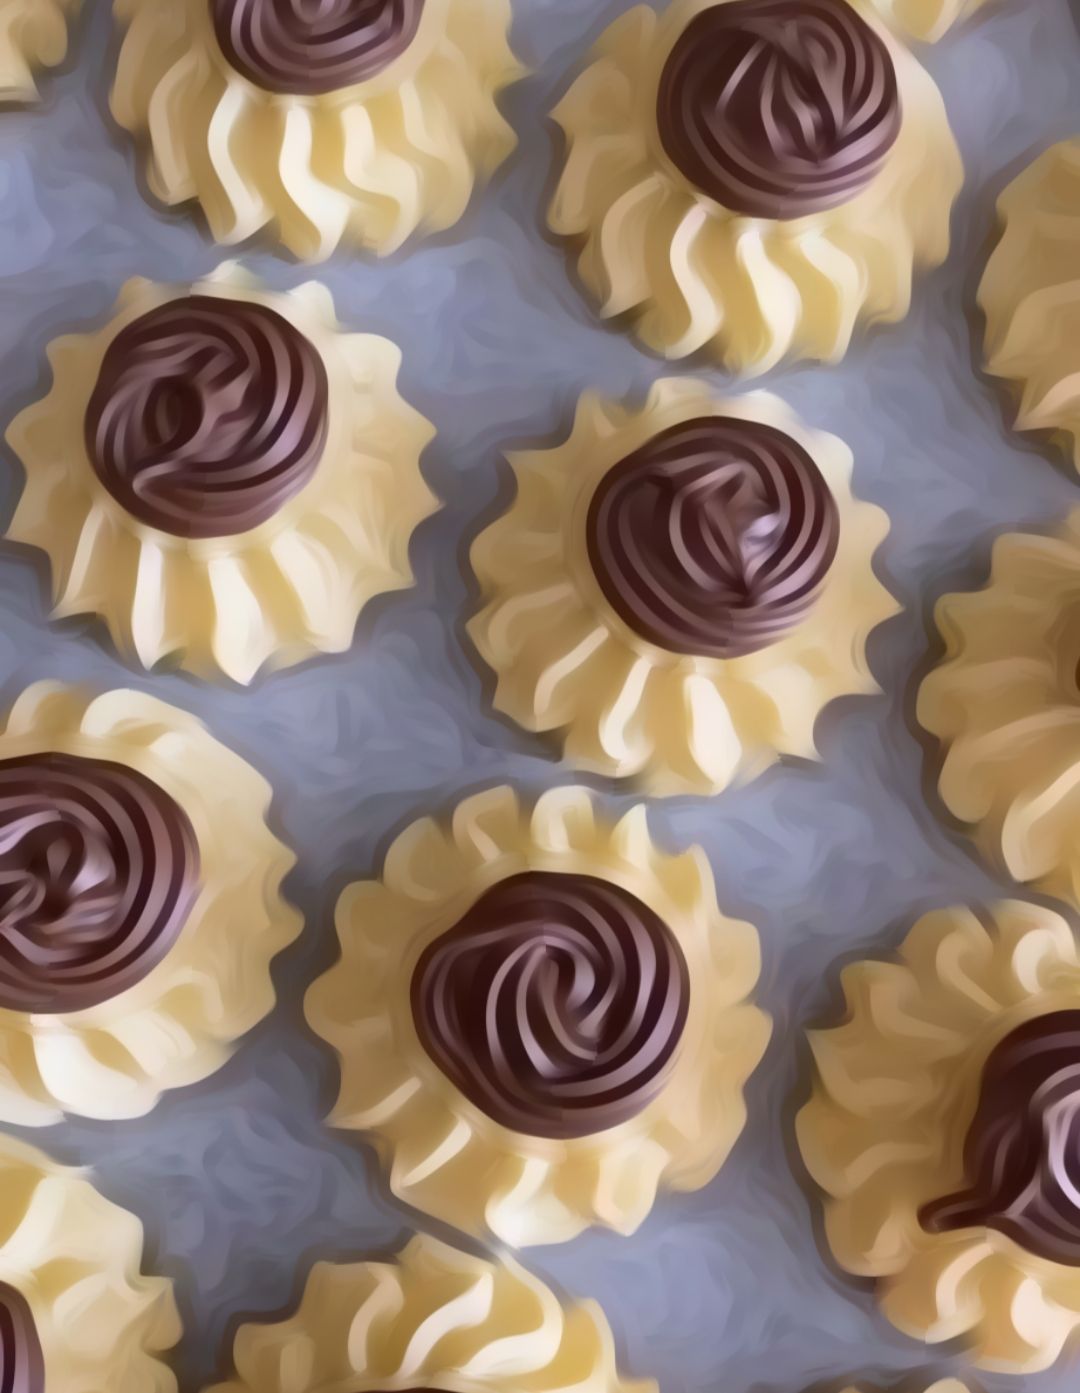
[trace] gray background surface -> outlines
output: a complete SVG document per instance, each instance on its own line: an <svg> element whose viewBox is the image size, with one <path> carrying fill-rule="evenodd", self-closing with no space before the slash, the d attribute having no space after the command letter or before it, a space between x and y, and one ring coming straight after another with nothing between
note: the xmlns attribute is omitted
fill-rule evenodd
<svg viewBox="0 0 1080 1393"><path fill-rule="evenodd" d="M534 792L573 777L547 742L527 736L490 712L488 684L460 637L470 602L463 547L507 491L501 448L563 430L580 389L639 394L668 367L595 321L569 276L563 252L540 231L556 147L546 115L598 34L630 0L515 0L514 45L535 74L508 93L506 107L522 144L455 232L378 264L341 255L321 270L346 324L392 336L405 350L404 392L439 428L424 469L448 506L416 536L417 590L376 604L362 619L353 651L260 681L249 692L127 670L94 623L48 624L44 571L26 552L0 547L0 697L43 677L143 688L192 711L264 772L276 789L278 828L301 857L288 889L309 917L304 937L277 962L278 1008L213 1080L167 1098L148 1119L116 1126L81 1122L25 1135L63 1160L93 1165L99 1187L146 1222L149 1265L174 1277L187 1332L175 1359L185 1393L226 1372L238 1315L278 1312L293 1300L313 1259L391 1251L417 1220L390 1199L362 1143L323 1127L337 1068L301 1020L302 990L333 957L332 904L345 881L375 873L388 840L414 817L450 806L465 791L504 780ZM1022 524L1047 525L1080 499L1076 482L1045 453L1008 432L1000 392L978 373L972 298L993 230L993 202L1008 178L1049 142L1080 130L1080 34L1070 0L1000 0L923 56L942 87L968 170L949 264L920 285L908 321L861 338L840 369L793 368L766 377L813 424L844 436L856 453L856 488L893 518L883 566L907 610L875 635L871 656L885 696L835 704L820 724L821 765L790 764L727 796L655 804L653 830L672 845L699 840L712 858L724 908L758 924L764 949L763 1001L776 1017L774 1040L750 1090L750 1122L722 1175L696 1196L665 1196L633 1239L593 1234L560 1248L530 1250L525 1260L567 1292L599 1298L614 1326L626 1371L659 1377L664 1393L788 1392L850 1374L887 1379L920 1369L963 1371L962 1356L930 1354L878 1316L870 1288L848 1281L824 1256L791 1143L791 1117L807 1086L803 1027L835 1010L838 965L849 957L888 949L923 909L1003 889L940 814L910 717L913 678L927 657L927 613L943 589L982 583L993 536ZM132 148L107 117L106 94L116 55L106 0L87 0L68 65L50 84L43 110L0 114L0 373L3 423L44 389L44 346L58 333L98 323L130 275L189 280L223 259L193 217L163 213L145 199ZM293 286L311 273L261 250L246 259L272 286ZM0 469L4 521L20 488L20 470L6 453ZM1053 1391L1075 1384L1065 1364L1030 1383ZM724 376L697 362L675 370L705 372L721 387ZM598 784L615 811L629 795ZM993 1390L1022 1381L982 1379Z"/></svg>

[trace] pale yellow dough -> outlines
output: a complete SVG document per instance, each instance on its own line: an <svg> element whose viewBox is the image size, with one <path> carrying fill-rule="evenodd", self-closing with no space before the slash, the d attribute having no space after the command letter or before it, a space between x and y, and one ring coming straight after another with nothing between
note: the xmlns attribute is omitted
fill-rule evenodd
<svg viewBox="0 0 1080 1393"><path fill-rule="evenodd" d="M157 1356L177 1343L181 1330L169 1282L142 1274L143 1229L136 1217L104 1199L80 1172L56 1165L39 1151L0 1134L0 1283L17 1290L28 1304L42 1348L47 1393L176 1393L176 1379Z"/></svg>
<svg viewBox="0 0 1080 1393"><path fill-rule="evenodd" d="M1012 534L996 542L989 585L976 593L946 595L937 606L936 619L947 648L941 665L924 680L916 712L923 727L941 741L945 755L938 788L947 807L960 821L973 825L981 847L1016 879L1080 903L1080 689L1080 510L1074 510L1055 536Z"/></svg>
<svg viewBox="0 0 1080 1393"><path fill-rule="evenodd" d="M1080 470L1080 137L1057 144L1039 158L1006 189L997 205L1002 234L988 265L978 295L986 320L986 362L989 372L1011 383L1018 401L1016 425L1019 430L1049 432L1058 437Z"/></svg>
<svg viewBox="0 0 1080 1393"><path fill-rule="evenodd" d="M924 1204L955 1192L964 1182L963 1145L978 1100L983 1066L994 1045L1032 1015L1080 1007L1080 957L1072 930L1060 916L1038 906L1008 900L985 912L959 908L928 913L915 925L894 962L860 962L844 969L845 1023L810 1035L817 1072L811 1101L798 1113L797 1134L806 1168L824 1192L826 1235L837 1263L856 1276L876 1279L884 1314L904 1332L932 1343L961 1339L980 1367L1024 1374L1048 1368L1080 1323L1080 1268L1039 1259L996 1230L974 1227L946 1233L929 1233L917 1219Z"/></svg>
<svg viewBox="0 0 1080 1393"><path fill-rule="evenodd" d="M206 0L114 0L117 18L126 31L111 99L118 123L149 143L149 182L155 196L172 205L197 200L218 243L236 244L267 228L299 260L323 260L342 244L356 245L385 256L416 232L448 229L462 217L476 183L486 180L517 143L495 102L497 92L523 74L508 45L511 0L427 0L419 31L406 53L370 81L317 97L277 95L258 88L231 67L217 43Z"/></svg>
<svg viewBox="0 0 1080 1393"><path fill-rule="evenodd" d="M593 1301L566 1307L543 1284L509 1259L493 1262L468 1255L425 1236L417 1236L393 1262L341 1265L322 1262L313 1267L296 1315L278 1324L244 1325L237 1334L234 1357L237 1376L207 1393L368 1393L375 1390L424 1388L457 1393L655 1393L655 1383L622 1379L617 1371L612 1336L602 1313Z"/></svg>
<svg viewBox="0 0 1080 1393"><path fill-rule="evenodd" d="M919 40L931 42L938 40L955 24L967 18L984 4L986 0L873 0L875 7L892 27Z"/></svg>
<svg viewBox="0 0 1080 1393"><path fill-rule="evenodd" d="M32 102L38 98L35 70L56 66L64 60L68 49L68 22L81 6L81 0L0 0L0 102Z"/></svg>
<svg viewBox="0 0 1080 1393"><path fill-rule="evenodd" d="M306 1007L310 1024L340 1055L342 1078L333 1124L371 1131L397 1197L465 1231L519 1245L564 1242L592 1224L631 1234L652 1208L659 1187L695 1190L716 1175L745 1122L743 1088L764 1050L771 1030L768 1018L747 1000L760 973L756 930L720 914L708 861L698 848L674 856L658 850L651 841L644 806L635 807L615 825L605 821L583 788L559 788L526 808L510 788L499 788L468 798L455 809L449 827L427 817L401 834L387 855L382 880L355 884L343 894L336 913L342 958L309 990ZM687 963L693 993L680 1046L659 1094L630 1121L591 1136L561 1142L532 1137L499 1126L464 1097L426 1053L413 1022L409 993L413 967L424 947L456 923L486 888L525 870L580 873L607 878L628 890L658 914L677 938Z"/></svg>
<svg viewBox="0 0 1080 1393"><path fill-rule="evenodd" d="M51 559L55 615L99 614L123 655L149 668L166 657L204 678L222 674L248 684L261 669L287 666L319 652L343 652L353 640L358 614L371 597L412 584L409 544L413 528L437 506L419 470L419 457L435 433L429 422L402 400L396 384L402 354L384 337L342 331L328 290L313 282L286 293L269 293L234 265L223 266L210 280L182 289L133 279L122 290L113 319L98 333L61 338L50 347L52 391L15 419L7 438L26 470L26 485L7 536L45 551ZM85 414L106 349L126 324L175 297L189 293L252 301L269 306L296 326L318 350L330 383L329 434L322 458L310 482L265 523L233 537L191 540L160 531L135 518L108 492L89 460L84 437Z"/></svg>
<svg viewBox="0 0 1080 1393"><path fill-rule="evenodd" d="M149 1112L163 1091L204 1079L227 1060L234 1042L268 1013L276 1000L269 969L272 958L299 934L301 919L280 897L280 881L296 860L265 825L271 791L259 773L211 737L197 719L144 694L120 689L99 696L46 681L28 688L14 704L0 739L0 760L52 751L127 764L156 783L186 811L198 840L201 888L178 940L164 959L139 982L102 1004L73 1013L35 1015L0 1008L0 1120L24 1126L52 1125L69 1113L103 1119L131 1118Z"/></svg>
<svg viewBox="0 0 1080 1393"><path fill-rule="evenodd" d="M553 232L582 242L578 272L606 318L628 313L647 346L673 360L706 348L733 372L761 374L786 357L838 361L846 352L857 322L899 321L909 309L913 266L933 266L943 261L948 251L950 210L963 181L962 165L940 94L920 63L864 9L864 15L888 45L896 68L904 114L902 130L879 175L851 201L832 210L792 220L770 220L733 214L690 184L667 158L659 139L655 114L657 88L666 57L691 18L718 0L676 0L661 14L641 5L617 20L599 39L591 64L553 113L566 134L567 157L548 216Z"/></svg>
<svg viewBox="0 0 1080 1393"><path fill-rule="evenodd" d="M498 676L495 705L530 731L560 731L568 758L583 769L611 776L636 776L650 793L713 792L758 773L782 755L816 757L814 726L822 707L838 696L878 691L865 660L866 639L873 628L899 609L872 571L872 556L889 529L883 510L851 496L852 454L839 439L805 427L778 398L758 391L723 400L700 381L668 379L655 384L641 409L583 395L570 437L562 446L512 455L518 495L508 511L476 539L471 559L481 586L482 608L468 628L479 651ZM664 429L700 416L729 416L775 425L806 448L823 475L840 509L840 546L816 606L794 630L759 652L728 660L667 653L632 633L604 597L589 565L585 522L593 493L606 471Z"/></svg>

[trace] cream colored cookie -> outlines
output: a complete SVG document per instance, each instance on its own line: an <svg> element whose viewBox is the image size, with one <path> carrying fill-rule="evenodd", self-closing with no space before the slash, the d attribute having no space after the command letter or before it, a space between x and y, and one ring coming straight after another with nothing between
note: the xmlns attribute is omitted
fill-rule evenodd
<svg viewBox="0 0 1080 1393"><path fill-rule="evenodd" d="M1025 431L1045 431L1057 436L1080 469L1080 277L1076 252L1080 246L1080 139L1070 139L1051 148L1022 173L1004 192L997 205L1002 232L979 289L979 302L986 316L986 362L989 373L1009 381L1017 400L1016 428Z"/></svg>
<svg viewBox="0 0 1080 1393"><path fill-rule="evenodd" d="M938 785L942 799L957 819L971 826L983 850L1020 882L1035 882L1051 892L1080 903L1080 859L1077 842L1080 814L1080 515L1076 509L1054 536L1015 534L1001 538L995 545L989 585L975 593L946 595L938 604L935 618L946 645L943 662L923 681L916 708L921 725L942 742L944 758Z"/></svg>
<svg viewBox="0 0 1080 1393"><path fill-rule="evenodd" d="M969 17L984 4L986 0L872 0L882 17L893 27L920 40L931 42L938 40L954 25Z"/></svg>
<svg viewBox="0 0 1080 1393"><path fill-rule="evenodd" d="M1061 917L1041 907L1009 900L989 910L949 909L928 914L915 925L894 961L849 965L841 975L846 1005L843 1023L810 1035L817 1070L812 1097L796 1119L804 1164L825 1195L825 1235L839 1265L860 1278L876 1278L882 1310L902 1331L931 1343L961 1339L981 1368L1031 1373L1052 1365L1080 1324L1080 1220L1074 1164L1080 1116L1076 1061L1080 1056L1080 958L1073 932Z"/></svg>
<svg viewBox="0 0 1080 1393"><path fill-rule="evenodd" d="M122 689L94 697L81 690L43 682L26 690L9 713L0 744L0 1119L23 1126L53 1125L67 1113L106 1119L130 1118L150 1111L162 1091L202 1080L226 1061L234 1042L268 1013L275 1000L269 963L300 931L300 917L281 898L280 883L294 859L265 825L271 791L259 774L212 738L195 718L141 693Z"/></svg>
<svg viewBox="0 0 1080 1393"><path fill-rule="evenodd" d="M197 200L216 241L233 245L266 229L300 260L322 260L344 243L387 255L417 231L443 231L460 220L476 184L487 179L515 145L515 137L496 106L496 93L523 73L509 47L510 0L403 0L353 7L356 16L331 26L306 0L173 0L115 0L116 15L126 31L111 103L117 122L149 144L149 181L154 195L171 206Z"/></svg>
<svg viewBox="0 0 1080 1393"><path fill-rule="evenodd" d="M618 19L600 39L589 66L554 112L566 135L567 155L548 218L553 231L580 243L579 274L606 318L628 315L647 346L671 359L706 349L732 371L757 375L786 357L836 361L845 354L857 323L900 320L909 309L913 268L939 264L948 251L950 210L962 183L962 167L940 95L922 66L859 0L742 0L675 0L660 14L642 5Z"/></svg>
<svg viewBox="0 0 1080 1393"><path fill-rule="evenodd" d="M873 556L889 525L883 511L850 495L851 453L839 439L805 427L779 399L761 392L721 399L702 381L668 379L655 384L641 409L583 395L569 439L557 447L512 455L518 495L508 511L478 538L471 553L483 604L468 629L482 656L497 674L496 706L531 731L557 731L576 766L607 775L636 776L651 793L711 792L758 773L782 755L815 757L814 727L821 708L838 696L877 691L864 656L868 634L899 608L871 569Z"/></svg>
<svg viewBox="0 0 1080 1393"><path fill-rule="evenodd" d="M0 0L0 102L32 102L38 97L35 75L38 69L54 67L63 62L68 50L68 22L81 6L81 0Z"/></svg>
<svg viewBox="0 0 1080 1393"><path fill-rule="evenodd" d="M181 1330L169 1282L142 1274L143 1229L136 1217L104 1199L78 1171L60 1167L36 1150L0 1134L0 1371L4 1388L21 1393L176 1393L176 1379L157 1356L177 1343Z"/></svg>
<svg viewBox="0 0 1080 1393"><path fill-rule="evenodd" d="M466 1231L518 1245L566 1241L591 1224L630 1234L648 1214L659 1188L696 1190L716 1174L745 1123L744 1087L771 1033L768 1018L748 1001L760 971L755 929L721 915L707 861L700 849L669 855L652 844L643 806L609 824L584 789L557 789L525 807L509 788L497 788L462 801L447 826L427 817L401 834L388 852L381 881L356 883L342 895L336 916L342 957L309 991L305 1008L313 1029L337 1049L343 1072L333 1124L371 1132L398 1198Z"/></svg>
<svg viewBox="0 0 1080 1393"><path fill-rule="evenodd" d="M51 559L55 615L99 614L123 655L148 667L169 657L200 676L224 675L246 684L262 669L284 667L318 652L341 652L351 644L359 611L373 596L412 584L409 544L413 528L436 507L417 464L434 428L400 398L396 385L401 352L385 338L342 331L328 291L314 283L281 294L265 291L235 266L225 266L208 281L179 289L134 279L122 291L112 320L96 333L59 339L51 348L52 391L16 418L7 437L26 470L26 485L7 536L45 551Z"/></svg>
<svg viewBox="0 0 1080 1393"><path fill-rule="evenodd" d="M566 1307L543 1284L508 1259L493 1262L467 1255L425 1236L417 1236L393 1262L342 1265L322 1262L313 1267L296 1315L278 1324L242 1325L235 1342L235 1376L208 1393L368 1393L388 1389L435 1389L455 1393L655 1393L653 1382L624 1380L617 1371L612 1336L602 1313L593 1301Z"/></svg>

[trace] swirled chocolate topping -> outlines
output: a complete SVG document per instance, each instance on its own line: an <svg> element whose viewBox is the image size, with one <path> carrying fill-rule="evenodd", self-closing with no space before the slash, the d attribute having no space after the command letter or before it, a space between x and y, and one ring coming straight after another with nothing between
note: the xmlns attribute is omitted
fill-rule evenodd
<svg viewBox="0 0 1080 1393"><path fill-rule="evenodd" d="M630 893L602 879L582 875L529 872L502 881L481 896L458 924L433 942L422 955L411 982L412 1013L421 1042L432 1059L469 1100L500 1125L532 1136L567 1139L601 1132L634 1117L660 1090L687 1020L689 985L687 966L678 943L660 918Z"/></svg>
<svg viewBox="0 0 1080 1393"><path fill-rule="evenodd" d="M662 71L657 100L658 131L663 148L675 166L696 188L737 214L774 219L797 218L848 201L874 178L899 135L902 106L893 62L885 44L847 0L729 0L699 12L679 37Z"/></svg>
<svg viewBox="0 0 1080 1393"><path fill-rule="evenodd" d="M24 1297L10 1286L0 1283L0 1393L45 1393L45 1374L43 1354L40 1341L30 1309Z"/></svg>
<svg viewBox="0 0 1080 1393"><path fill-rule="evenodd" d="M925 1206L919 1218L929 1232L945 1232L971 1227L987 1227L1005 1234L1029 1252L1051 1261L1080 1267L1080 1011L1060 1011L1037 1016L1010 1033L991 1053L983 1070L979 1102L965 1142L966 1189Z"/></svg>
<svg viewBox="0 0 1080 1393"><path fill-rule="evenodd" d="M217 40L230 65L262 90L281 94L320 95L358 84L379 74L406 51L415 37L423 14L424 0L209 0Z"/></svg>
<svg viewBox="0 0 1080 1393"><path fill-rule="evenodd" d="M107 349L87 412L85 430L90 462L106 488L137 520L185 539L219 537L247 531L268 520L309 481L320 461L327 437L329 388L326 370L318 351L291 323L269 308L252 302L196 295L168 302L125 327Z"/></svg>
<svg viewBox="0 0 1080 1393"><path fill-rule="evenodd" d="M839 534L839 511L824 478L807 452L784 432L762 423L723 417L702 417L666 429L606 473L592 498L586 523L588 555L599 585L614 610L635 633L669 652L729 659L761 649L785 634L811 607L835 557Z"/></svg>
<svg viewBox="0 0 1080 1393"><path fill-rule="evenodd" d="M183 928L198 890L199 856L194 830L181 807L150 779L124 765L55 752L0 761L0 1008L37 1013L61 1013L87 1008L112 998L142 979L169 951Z"/></svg>

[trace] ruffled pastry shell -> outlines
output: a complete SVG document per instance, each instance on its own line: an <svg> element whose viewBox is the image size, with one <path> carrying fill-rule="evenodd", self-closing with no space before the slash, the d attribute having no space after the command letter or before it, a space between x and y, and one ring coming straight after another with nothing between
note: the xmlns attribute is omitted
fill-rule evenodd
<svg viewBox="0 0 1080 1393"><path fill-rule="evenodd" d="M890 26L919 40L933 42L939 39L954 25L967 18L984 4L986 0L873 0L874 5Z"/></svg>
<svg viewBox="0 0 1080 1393"><path fill-rule="evenodd" d="M710 793L758 773L782 755L816 758L814 727L821 709L836 697L879 690L866 665L866 640L874 627L898 611L898 605L872 572L872 557L889 529L884 511L851 496L852 453L838 438L805 427L778 398L760 391L722 400L702 381L669 379L656 382L640 410L587 394L580 398L570 439L554 449L520 452L510 457L518 488L514 504L473 544L472 563L481 586L482 606L468 630L484 660L498 676L494 705L530 731L560 731L568 758L585 770L611 776L636 776L652 794ZM813 609L788 633L758 652L727 660L663 652L631 631L604 597L589 563L585 519L596 485L612 466L671 425L705 416L724 416L776 426L806 449L822 473L840 511L840 546Z"/></svg>
<svg viewBox="0 0 1080 1393"><path fill-rule="evenodd" d="M342 957L309 991L305 1008L313 1029L339 1053L342 1075L333 1125L370 1131L398 1198L465 1231L517 1245L559 1243L596 1224L629 1235L645 1219L660 1188L699 1189L718 1172L745 1122L744 1085L763 1054L771 1029L768 1017L747 1000L760 973L756 930L720 914L708 862L699 848L670 856L651 842L644 806L636 806L616 824L606 823L583 788L559 788L527 807L505 786L468 798L456 807L448 828L427 817L400 834L387 856L381 881L354 884L342 896L336 913ZM460 919L481 893L496 882L527 871L578 873L613 881L659 915L683 950L692 990L680 1045L660 1091L633 1119L592 1135L556 1141L507 1130L472 1104L433 1062L420 1042L410 1006L411 969L424 948Z"/></svg>
<svg viewBox="0 0 1080 1393"><path fill-rule="evenodd" d="M176 1379L156 1356L176 1344L181 1332L169 1282L142 1274L143 1230L135 1216L104 1199L79 1172L58 1166L35 1149L0 1134L0 1283L15 1290L27 1302L40 1343L44 1366L44 1386L53 1393L175 1393Z"/></svg>
<svg viewBox="0 0 1080 1393"><path fill-rule="evenodd" d="M275 1000L269 963L300 932L301 916L281 899L280 883L296 860L265 825L271 790L254 768L213 739L197 719L149 696L122 688L95 697L80 689L44 681L29 688L15 701L0 739L0 761L49 752L113 761L141 773L172 797L189 818L197 840L200 868L199 890L179 936L165 957L142 979L102 1004L70 1013L36 1015L0 1008L0 1119L20 1126L45 1126L61 1121L65 1113L104 1119L132 1118L150 1112L163 1091L205 1079L228 1059L233 1043L270 1012Z"/></svg>
<svg viewBox="0 0 1080 1393"><path fill-rule="evenodd" d="M1080 510L1074 510L1056 536L1010 534L995 543L989 586L974 593L945 595L937 606L936 621L945 643L944 661L923 681L916 708L921 725L942 742L944 753L938 788L945 804L960 821L972 825L983 850L1022 882L1034 882L1051 892L1080 902L1080 855L1076 841L1080 819Z"/></svg>
<svg viewBox="0 0 1080 1393"><path fill-rule="evenodd" d="M878 175L850 201L827 211L785 221L736 215L695 188L668 159L658 138L655 97L666 57L690 20L718 0L676 0L661 14L640 5L613 23L596 44L591 64L553 112L567 139L565 164L549 211L549 225L556 234L581 241L578 273L606 319L628 313L646 346L672 360L706 348L729 369L748 376L763 373L787 357L836 362L844 356L857 323L900 321L909 310L913 266L936 266L948 255L950 209L963 182L961 161L937 86L910 52L859 6L892 55L903 109L902 129Z"/></svg>
<svg viewBox="0 0 1080 1393"><path fill-rule="evenodd" d="M393 1262L341 1265L322 1262L313 1268L296 1315L278 1325L243 1325L235 1342L236 1376L208 1393L372 1393L376 1390L422 1388L454 1390L466 1393L653 1393L652 1382L623 1380L617 1373L612 1335L600 1309L591 1302L564 1307L549 1289L509 1259L493 1262L468 1255L425 1236L417 1236Z"/></svg>
<svg viewBox="0 0 1080 1393"><path fill-rule="evenodd" d="M1061 917L1038 906L1008 900L988 912L957 908L927 914L914 926L894 962L860 962L845 969L841 978L847 1007L843 1024L810 1034L816 1069L813 1096L797 1117L797 1135L807 1170L824 1192L826 1237L838 1264L857 1277L876 1278L882 1311L900 1330L931 1343L963 1339L980 1367L1031 1373L1050 1366L1080 1323L1080 1268L1043 1260L999 1232L977 1226L944 1233L929 1233L918 1221L922 1206L963 1187L963 1144L978 1098L983 1066L994 1045L1023 1021L1046 1012L1080 1007L1080 958L1073 933Z"/></svg>
<svg viewBox="0 0 1080 1393"><path fill-rule="evenodd" d="M988 372L1010 383L1017 401L1016 427L1023 431L1046 431L1059 438L1080 469L1080 277L1077 272L1077 249L1080 244L1080 137L1056 144L1023 172L1003 193L997 207L1002 234L989 262L978 295L986 320L985 354Z"/></svg>
<svg viewBox="0 0 1080 1393"><path fill-rule="evenodd" d="M113 319L98 333L60 338L48 349L54 380L49 394L17 416L6 437L26 470L26 485L6 536L46 552L51 560L55 618L91 613L101 617L123 656L149 667L168 657L196 675L249 683L261 669L286 667L318 652L343 652L353 640L358 613L373 596L412 584L409 544L414 527L437 507L419 469L419 457L435 433L429 422L403 401L396 387L401 351L384 337L341 331L328 290L313 282L281 294L264 291L235 265L225 265L209 280L182 289L134 279L122 289ZM234 536L194 540L159 530L132 516L101 482L88 457L83 423L104 355L121 330L144 314L186 293L265 305L292 323L316 348L329 379L329 436L312 479L266 522Z"/></svg>
<svg viewBox="0 0 1080 1393"><path fill-rule="evenodd" d="M355 244L382 256L396 250L414 231L443 231L461 219L476 184L487 179L515 146L515 136L497 109L495 93L523 74L508 45L511 0L427 0L418 33L405 54L369 81L320 96L301 98L264 91L232 68L216 40L206 0L115 0L116 16L126 31L111 99L118 124L149 142L149 184L154 195L171 206L197 199L215 240L232 246L267 228L299 260L322 261L341 244Z"/></svg>
<svg viewBox="0 0 1080 1393"><path fill-rule="evenodd" d="M38 95L34 72L41 68L55 67L64 60L68 49L68 20L79 8L82 0L0 0L0 102L32 102Z"/></svg>

